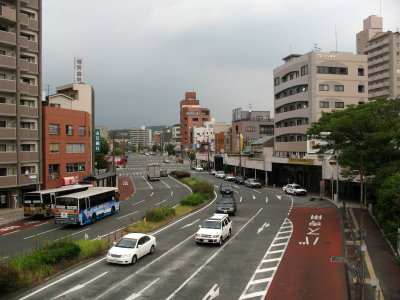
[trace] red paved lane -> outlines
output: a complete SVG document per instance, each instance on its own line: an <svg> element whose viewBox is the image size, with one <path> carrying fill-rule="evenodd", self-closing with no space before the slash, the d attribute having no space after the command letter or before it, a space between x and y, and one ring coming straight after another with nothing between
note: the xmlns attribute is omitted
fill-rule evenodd
<svg viewBox="0 0 400 300"><path fill-rule="evenodd" d="M344 263L340 262L331 262L331 256L343 256L343 251L340 222L340 214L337 208L305 208L297 207L292 210L289 218L293 224L293 233L291 239L277 271L269 289L265 299L321 299L340 300L347 299L348 295Z"/></svg>

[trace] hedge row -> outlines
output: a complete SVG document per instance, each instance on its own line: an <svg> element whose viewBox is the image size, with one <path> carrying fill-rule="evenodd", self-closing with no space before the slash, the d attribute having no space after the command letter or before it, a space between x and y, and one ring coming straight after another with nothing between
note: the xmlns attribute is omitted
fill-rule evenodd
<svg viewBox="0 0 400 300"><path fill-rule="evenodd" d="M159 222L164 220L170 217L175 215L175 211L173 207L166 205L168 206L164 206L157 208L151 209L146 211L145 216L146 220L148 221L155 222Z"/></svg>

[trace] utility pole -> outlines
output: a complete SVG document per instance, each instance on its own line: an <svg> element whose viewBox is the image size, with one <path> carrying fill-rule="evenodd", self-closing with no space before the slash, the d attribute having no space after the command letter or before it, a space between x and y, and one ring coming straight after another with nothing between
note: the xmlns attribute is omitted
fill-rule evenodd
<svg viewBox="0 0 400 300"><path fill-rule="evenodd" d="M208 144L207 151L208 149L207 154L207 159L208 161L207 168L210 173L210 149L209 134L207 137L207 146Z"/></svg>

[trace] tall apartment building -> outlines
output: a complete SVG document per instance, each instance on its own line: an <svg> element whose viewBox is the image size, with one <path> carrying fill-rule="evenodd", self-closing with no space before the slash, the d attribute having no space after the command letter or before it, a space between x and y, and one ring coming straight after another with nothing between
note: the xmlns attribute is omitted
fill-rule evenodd
<svg viewBox="0 0 400 300"><path fill-rule="evenodd" d="M152 136L152 130L148 129L146 129L144 125L139 128L133 128L130 132L130 141L132 145L141 145L145 147L149 147L153 145Z"/></svg>
<svg viewBox="0 0 400 300"><path fill-rule="evenodd" d="M196 97L196 92L185 92L185 99L180 101L180 111L181 145L182 149L188 148L192 148L192 137L191 132L194 127L202 127L204 123L210 121L210 110L207 108L200 108L200 101Z"/></svg>
<svg viewBox="0 0 400 300"><path fill-rule="evenodd" d="M12 1L2 1L0 8L0 207L14 207L20 204L23 193L38 189L42 179L40 133L41 123L41 99L40 95L41 87L41 9L41 0L16 0Z"/></svg>
<svg viewBox="0 0 400 300"><path fill-rule="evenodd" d="M350 104L360 104L366 102L368 98L368 75L367 56L343 52L331 52L327 53L317 52L312 52L302 55L291 54L283 59L285 63L274 70L274 87L275 157L304 157L307 152L307 137L306 132L312 122L318 121L322 112L328 112L334 109L341 109Z"/></svg>
<svg viewBox="0 0 400 300"><path fill-rule="evenodd" d="M214 152L215 150L215 134L214 130L215 124L214 120L209 122L204 122L203 126L199 127L194 127L193 130L193 143L195 146L196 151L201 149L199 148L203 148L200 150L203 151L204 146L207 145L210 152Z"/></svg>
<svg viewBox="0 0 400 300"><path fill-rule="evenodd" d="M373 99L378 97L395 98L400 98L400 31L394 32L389 31L383 32L383 18L373 15L363 21L363 30L356 34L357 44L357 54L364 54L368 56L368 98Z"/></svg>
<svg viewBox="0 0 400 300"><path fill-rule="evenodd" d="M232 128L231 147L230 151L238 153L240 149L249 149L252 142L264 136L274 134L274 123L270 116L270 111L243 111L242 108L237 108L232 111Z"/></svg>

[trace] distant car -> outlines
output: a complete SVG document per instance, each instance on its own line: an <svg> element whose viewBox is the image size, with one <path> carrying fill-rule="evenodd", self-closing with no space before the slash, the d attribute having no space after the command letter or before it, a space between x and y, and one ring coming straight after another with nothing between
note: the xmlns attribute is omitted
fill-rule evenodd
<svg viewBox="0 0 400 300"><path fill-rule="evenodd" d="M261 184L258 180L254 179L250 179L250 178L246 180L245 180L244 184L249 187L254 188L261 188Z"/></svg>
<svg viewBox="0 0 400 300"><path fill-rule="evenodd" d="M223 194L233 194L234 192L232 185L227 183L222 183L219 188L220 193Z"/></svg>
<svg viewBox="0 0 400 300"><path fill-rule="evenodd" d="M224 179L227 181L234 181L235 180L235 176L231 175L232 174L227 174Z"/></svg>
<svg viewBox="0 0 400 300"><path fill-rule="evenodd" d="M106 257L106 261L110 263L123 264L135 264L139 258L147 254L152 254L155 252L156 244L156 239L154 236L140 233L130 233L121 238L108 252Z"/></svg>
<svg viewBox="0 0 400 300"><path fill-rule="evenodd" d="M211 175L215 175L216 171L215 169L211 169L210 172Z"/></svg>
<svg viewBox="0 0 400 300"><path fill-rule="evenodd" d="M151 154L149 152L144 152L146 153L143 155L148 156Z"/></svg>
<svg viewBox="0 0 400 300"><path fill-rule="evenodd" d="M224 171L218 171L215 173L215 177L218 178L222 178L222 179L226 176Z"/></svg>
<svg viewBox="0 0 400 300"><path fill-rule="evenodd" d="M195 171L200 172L204 171L202 170L204 169L200 166L196 166L195 169Z"/></svg>
<svg viewBox="0 0 400 300"><path fill-rule="evenodd" d="M298 184L286 184L282 189L285 193L290 194L292 194L296 196L299 195L306 195L307 191Z"/></svg>
<svg viewBox="0 0 400 300"><path fill-rule="evenodd" d="M238 184L244 184L245 181L243 177L241 176L236 176L234 182Z"/></svg>
<svg viewBox="0 0 400 300"><path fill-rule="evenodd" d="M191 165L190 167L191 169L195 169L196 165Z"/></svg>
<svg viewBox="0 0 400 300"><path fill-rule="evenodd" d="M160 170L160 177L168 177L168 171L166 170Z"/></svg>
<svg viewBox="0 0 400 300"><path fill-rule="evenodd" d="M164 158L164 163L170 163L170 160L166 158L165 160Z"/></svg>
<svg viewBox="0 0 400 300"><path fill-rule="evenodd" d="M218 203L216 210L217 213L226 213L231 215L235 215L236 213L237 208L235 199L233 195L223 195L220 201L216 202Z"/></svg>
<svg viewBox="0 0 400 300"><path fill-rule="evenodd" d="M195 241L197 245L204 243L216 244L219 246L221 246L224 240L230 237L232 232L232 222L227 214L214 214L213 216L205 220L195 235Z"/></svg>

